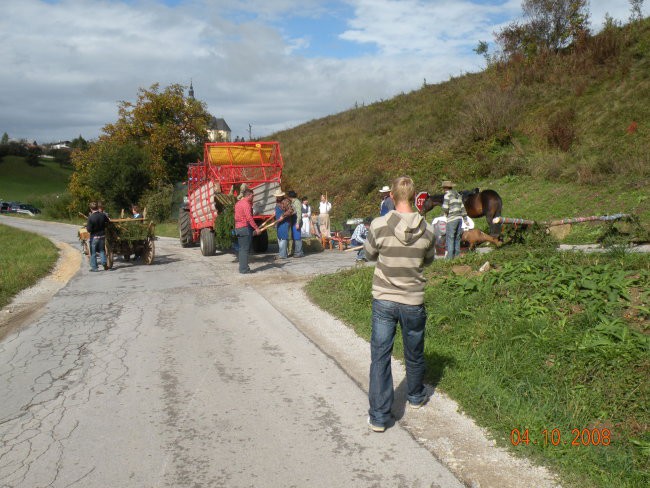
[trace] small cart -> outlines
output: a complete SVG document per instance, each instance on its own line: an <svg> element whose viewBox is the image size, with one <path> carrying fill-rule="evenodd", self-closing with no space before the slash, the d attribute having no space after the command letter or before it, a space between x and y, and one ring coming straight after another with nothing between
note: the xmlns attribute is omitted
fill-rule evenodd
<svg viewBox="0 0 650 488"><path fill-rule="evenodd" d="M112 268L115 255L122 255L125 261L129 261L132 255L137 259L141 259L144 264L152 264L155 255L154 234L154 223L143 218L135 219L111 219L106 227L105 238L105 248L108 268Z"/></svg>

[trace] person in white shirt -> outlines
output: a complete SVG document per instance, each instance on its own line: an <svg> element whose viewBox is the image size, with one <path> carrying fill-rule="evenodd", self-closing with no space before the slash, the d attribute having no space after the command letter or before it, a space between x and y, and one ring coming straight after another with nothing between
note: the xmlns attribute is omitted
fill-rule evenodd
<svg viewBox="0 0 650 488"><path fill-rule="evenodd" d="M330 236L330 219L329 214L333 205L328 201L327 196L323 194L320 201L319 206L319 224L321 236L329 238Z"/></svg>
<svg viewBox="0 0 650 488"><path fill-rule="evenodd" d="M302 222L303 220L301 231L303 238L309 238L311 235L311 228L310 230L311 223L312 209L309 204L309 200L305 195L302 199Z"/></svg>

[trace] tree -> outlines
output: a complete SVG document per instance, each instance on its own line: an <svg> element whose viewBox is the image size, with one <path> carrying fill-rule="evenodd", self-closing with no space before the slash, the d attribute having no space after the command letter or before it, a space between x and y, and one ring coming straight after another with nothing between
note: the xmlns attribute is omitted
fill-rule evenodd
<svg viewBox="0 0 650 488"><path fill-rule="evenodd" d="M589 34L588 23L589 14L587 7L588 0L524 0L522 4L523 13L526 20L523 24L519 23L512 23L496 35L497 41L501 46L505 56L509 57L515 54L521 54L525 56L531 56L541 51L556 52Z"/></svg>
<svg viewBox="0 0 650 488"><path fill-rule="evenodd" d="M187 163L196 161L196 147L206 141L207 134L206 130L210 117L203 102L184 96L184 87L178 84L172 85L160 92L158 84L154 84L147 90L140 88L136 104L124 101L119 103L119 118L116 123L105 126L103 130L107 136L118 143L133 142L147 149L151 157L152 182L156 184L185 178ZM193 156L185 161L184 157L189 153Z"/></svg>
<svg viewBox="0 0 650 488"><path fill-rule="evenodd" d="M72 140L70 144L70 148L72 149L76 149L85 150L87 149L89 145L87 141L80 135L79 136L79 137Z"/></svg>
<svg viewBox="0 0 650 488"><path fill-rule="evenodd" d="M643 0L629 0L631 12L630 15L630 21L635 22L633 21L638 21L643 19L642 8L643 4Z"/></svg>
<svg viewBox="0 0 650 488"><path fill-rule="evenodd" d="M0 141L0 144L5 145L7 145L9 142L9 137L7 133L5 132L4 132Z"/></svg>
<svg viewBox="0 0 650 488"><path fill-rule="evenodd" d="M54 157L54 161L58 163L60 167L64 167L70 165L71 161L71 154L69 150L61 148L62 149L55 149L51 151L51 155Z"/></svg>
<svg viewBox="0 0 650 488"><path fill-rule="evenodd" d="M75 198L77 207L82 209L92 198L101 198L118 206L137 202L145 191L158 188L162 185L184 179L187 173L187 164L195 162L202 154L202 144L207 138L206 128L210 117L204 103L184 96L184 86L174 84L160 91L158 83L147 89L139 89L136 103L121 101L118 105L119 118L116 122L105 126L98 140L86 148L80 147L73 150L72 161L75 171L72 176L69 188ZM123 149L128 156L127 160L135 165L134 171L129 170L123 161L114 155ZM125 179L133 178L133 185L128 184ZM124 199L119 197L120 192L124 192Z"/></svg>
<svg viewBox="0 0 650 488"><path fill-rule="evenodd" d="M103 141L93 146L92 152L93 164L85 175L85 180L91 191L87 196L87 200L103 200L109 209L116 210L129 207L138 201L151 182L151 176L148 169L149 163L149 157L146 150L133 143L128 143L121 145L116 145Z"/></svg>
<svg viewBox="0 0 650 488"><path fill-rule="evenodd" d="M39 157L42 152L41 148L37 146L30 146L27 151L27 154L25 158L26 161L29 166L39 166Z"/></svg>

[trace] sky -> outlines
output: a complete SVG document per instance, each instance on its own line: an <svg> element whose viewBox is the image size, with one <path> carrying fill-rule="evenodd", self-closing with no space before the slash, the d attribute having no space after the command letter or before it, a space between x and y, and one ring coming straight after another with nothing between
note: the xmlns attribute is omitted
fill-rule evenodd
<svg viewBox="0 0 650 488"><path fill-rule="evenodd" d="M484 59L472 51L480 41L487 41L493 50L494 33L521 17L521 0L26 0L4 0L0 6L0 134L7 133L10 138L46 143L82 137L90 141L98 137L105 125L117 121L119 101L135 102L139 90L157 83L163 88L172 84L193 85L196 99L204 101L210 114L226 120L233 136L258 138L363 104L370 104L421 88L424 82L431 84L484 68ZM599 30L607 14L622 22L630 17L630 0L590 0L589 7L592 30ZM648 5L643 6L643 15L648 16Z"/></svg>

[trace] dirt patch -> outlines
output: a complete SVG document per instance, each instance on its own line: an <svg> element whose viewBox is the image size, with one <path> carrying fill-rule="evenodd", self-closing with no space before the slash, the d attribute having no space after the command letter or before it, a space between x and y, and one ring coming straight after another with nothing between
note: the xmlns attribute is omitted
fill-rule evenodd
<svg viewBox="0 0 650 488"><path fill-rule="evenodd" d="M35 320L43 313L44 307L49 301L76 273L79 269L81 264L81 253L66 243L54 242L59 250L59 257L52 272L33 286L20 292L9 304L0 310L0 340L4 339L9 334L18 330L27 323Z"/></svg>

